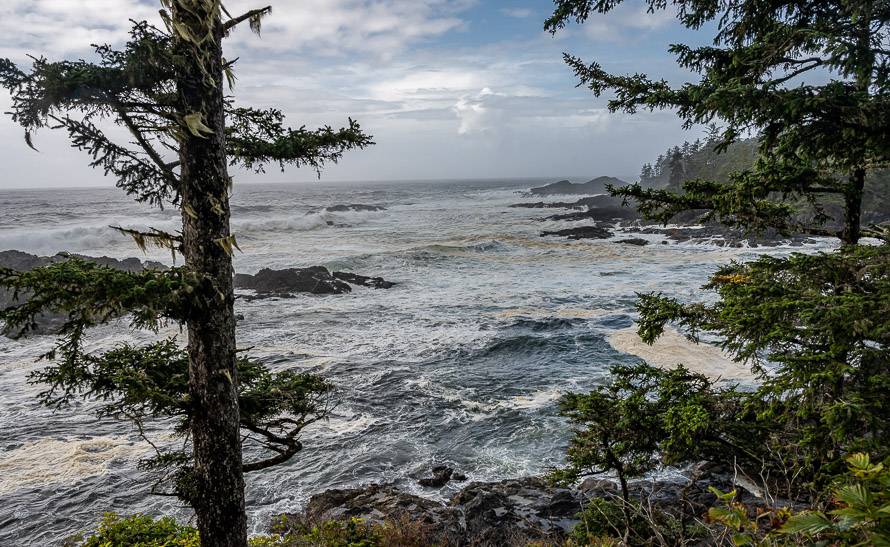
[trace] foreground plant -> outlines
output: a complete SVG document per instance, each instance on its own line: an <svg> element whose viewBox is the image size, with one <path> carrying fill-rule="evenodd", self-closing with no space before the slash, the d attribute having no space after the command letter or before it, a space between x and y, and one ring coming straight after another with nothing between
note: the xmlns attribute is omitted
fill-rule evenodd
<svg viewBox="0 0 890 547"><path fill-rule="evenodd" d="M49 61L39 56L27 72L8 60L0 60L0 84L12 94L12 119L24 127L26 143L33 147L33 132L46 127L66 131L73 146L91 155L91 165L112 176L127 194L151 206L177 206L183 215L181 232L124 229L140 246L157 245L184 256L184 266L164 271L128 274L73 261L25 273L3 272L2 283L30 301L0 314L10 327L27 332L37 314L48 309L69 313L58 348L46 356L58 363L37 378L51 382L45 400L62 403L76 394L111 398L115 402L105 410L134 415L138 424L145 415L177 415L188 442L185 450L162 456L160 461L179 465L175 492L195 508L202 546L242 546L247 545L243 471L264 465L242 462L242 443L254 437L275 454L270 461L282 461L295 454L293 440L307 419L324 412L312 402L329 391L326 385L303 378L269 374L239 358L236 351L232 254L238 244L230 228L230 164L260 170L268 163L322 168L326 162L339 160L344 152L373 144L354 121L339 131L326 126L316 131L286 128L281 111L238 107L224 93L224 83L234 84L233 62L223 58L222 40L245 21L257 33L268 6L233 18L218 0L162 0L163 29L144 22L134 24L129 42L119 51L108 45L95 46L95 61ZM188 331L186 353L174 351L169 341L144 348L124 347L102 356L91 356L83 349L87 329L129 313L134 327L155 330L172 321ZM132 143L114 143L102 129L111 123L123 127ZM239 400L246 403L256 391L270 398L258 408L239 412ZM259 383L245 382L249 368ZM168 379L166 366L179 372Z"/></svg>

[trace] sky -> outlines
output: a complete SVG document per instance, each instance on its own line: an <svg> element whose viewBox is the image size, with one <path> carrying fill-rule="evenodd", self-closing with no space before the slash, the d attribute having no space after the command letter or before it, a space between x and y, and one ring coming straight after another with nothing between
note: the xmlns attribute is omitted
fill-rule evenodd
<svg viewBox="0 0 890 547"><path fill-rule="evenodd" d="M552 0L263 0L274 7L259 37L245 28L237 30L224 44L226 58L238 58L235 101L247 106L280 108L292 127L343 126L351 116L375 137L375 147L348 153L338 165L327 167L321 178L331 181L568 177L579 180L605 175L634 178L643 164L674 144L700 136L698 130L685 131L671 112L641 112L632 116L606 111L607 97L598 98L578 87L570 69L562 61L563 51L600 64L615 73L644 73L679 84L693 77L679 70L667 50L670 43L702 41L666 13L647 14L643 2L629 1L609 16L596 16L582 26L572 25L554 36L543 31L543 23L552 11ZM27 67L29 55L43 55L52 60L91 58L91 43L121 44L126 38L131 19L160 22L158 0L1 0L0 5L0 55ZM69 148L64 135L45 129L34 136L37 153L25 146L22 130L6 116L0 119L0 161L4 167L0 188L64 187L113 185L113 181L86 166L89 157ZM318 178L312 169L270 170L265 174L234 172L236 183L313 181ZM262 6L254 0L226 0L225 5L232 14ZM10 97L0 89L0 112L9 109Z"/></svg>

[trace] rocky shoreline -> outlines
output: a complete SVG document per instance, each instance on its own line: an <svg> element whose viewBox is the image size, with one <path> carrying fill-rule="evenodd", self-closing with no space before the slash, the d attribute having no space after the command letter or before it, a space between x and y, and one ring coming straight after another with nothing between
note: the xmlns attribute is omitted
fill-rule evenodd
<svg viewBox="0 0 890 547"><path fill-rule="evenodd" d="M404 491L391 484L372 484L355 488L330 490L313 496L301 512L285 514L275 521L288 523L295 528L309 524L333 520L339 521L357 518L369 524L408 522L423 528L423 534L438 544L453 546L480 546L523 545L534 542L538 545L562 545L566 537L580 521L578 514L592 499L618 500L620 496L616 484L607 479L591 478L574 488L555 487L542 477L524 477L496 482L472 482L443 502ZM765 502L734 481L732 474L712 466L702 465L688 471L688 480L640 480L630 484L630 498L680 519L703 518L709 507L717 504L717 498L708 488L712 486L724 491L738 490L738 501L752 508L764 506Z"/></svg>
<svg viewBox="0 0 890 547"><path fill-rule="evenodd" d="M632 205L625 205L622 199L604 195L580 198L573 202L541 202L512 204L511 208L567 209L573 212L550 215L537 219L542 222L553 221L572 223L590 221L594 225L573 226L558 230L542 231L541 237L558 236L572 240L593 239L609 239L615 236L629 236L618 241L620 243L643 246L650 242L638 235L657 235L664 238L663 243L703 243L725 247L772 247L782 245L800 246L817 242L814 238L800 234L785 236L772 229L760 234L748 234L741 230L702 220L702 215L693 215L677 220L677 224L666 226L644 224L643 216Z"/></svg>

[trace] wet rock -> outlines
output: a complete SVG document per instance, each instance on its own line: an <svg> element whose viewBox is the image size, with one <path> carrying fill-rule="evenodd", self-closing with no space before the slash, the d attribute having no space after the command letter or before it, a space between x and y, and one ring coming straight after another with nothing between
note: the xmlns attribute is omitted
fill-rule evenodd
<svg viewBox="0 0 890 547"><path fill-rule="evenodd" d="M455 473L453 468L446 466L437 466L432 468L432 477L423 478L417 482L422 486L432 488L440 488L452 480L466 480L465 476L459 473Z"/></svg>
<svg viewBox="0 0 890 547"><path fill-rule="evenodd" d="M638 246L645 246L649 244L648 240L641 238L628 238L630 239L625 239L617 241L617 243Z"/></svg>
<svg viewBox="0 0 890 547"><path fill-rule="evenodd" d="M533 203L520 203L509 205L510 208L553 208L576 209L584 209L587 207L583 205L578 205L574 202L535 202Z"/></svg>
<svg viewBox="0 0 890 547"><path fill-rule="evenodd" d="M591 220L604 222L611 221L634 220L640 218L639 214L633 209L621 207L599 207L573 213L554 215L542 219L549 221L576 221Z"/></svg>
<svg viewBox="0 0 890 547"><path fill-rule="evenodd" d="M404 520L423 525L438 542L447 545L459 545L457 538L462 535L462 526L459 512L439 502L403 492L391 485L370 485L358 488L330 490L312 497L302 513L288 516L288 521L299 522L316 522L357 518L372 524Z"/></svg>
<svg viewBox="0 0 890 547"><path fill-rule="evenodd" d="M541 237L552 236L556 236L565 237L571 240L592 239L606 239L612 236L612 232L610 230L596 226L584 226L580 227L554 231L546 231L541 233Z"/></svg>
<svg viewBox="0 0 890 547"><path fill-rule="evenodd" d="M273 297L292 298L298 293L306 293L319 295L346 294L352 291L351 285L358 285L378 289L387 289L396 285L379 277L371 277L345 272L330 272L327 268L319 266L304 268L293 268L280 270L264 269L255 275L243 274L236 274L234 280L235 288L255 291L257 295L238 295L245 300L264 299Z"/></svg>
<svg viewBox="0 0 890 547"><path fill-rule="evenodd" d="M346 272L334 272L332 275L339 280L344 281L353 285L358 285L378 289L388 289L394 287L396 284L379 277L369 277Z"/></svg>
<svg viewBox="0 0 890 547"><path fill-rule="evenodd" d="M377 212L386 210L384 206L365 204L339 204L337 205L329 206L324 208L324 211L329 212Z"/></svg>
<svg viewBox="0 0 890 547"><path fill-rule="evenodd" d="M327 268L317 266L306 268L293 268L281 270L264 269L259 271L256 275L236 274L234 282L236 288L253 290L262 295L285 295L295 293L328 294L343 294L352 292L350 285L334 277Z"/></svg>
<svg viewBox="0 0 890 547"><path fill-rule="evenodd" d="M392 485L372 485L355 489L331 490L313 497L301 514L289 516L296 522L357 518L373 523L404 519L423 524L432 537L440 544L460 546L493 546L517 544L524 545L532 541L552 541L557 545L577 522L575 515L580 511L582 496L570 490L551 487L541 478L525 478L492 483L472 483L460 491L446 504L423 498L400 491Z"/></svg>

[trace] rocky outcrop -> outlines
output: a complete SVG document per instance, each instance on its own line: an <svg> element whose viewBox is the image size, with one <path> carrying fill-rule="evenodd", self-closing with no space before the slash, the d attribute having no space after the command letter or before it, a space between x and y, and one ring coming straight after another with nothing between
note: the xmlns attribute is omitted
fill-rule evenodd
<svg viewBox="0 0 890 547"><path fill-rule="evenodd" d="M492 483L472 483L460 491L446 504L403 492L391 485L373 485L352 489L331 490L312 497L302 514L287 515L292 522L315 522L356 518L372 523L407 521L424 525L426 531L438 544L460 546L495 546L527 543L533 541L553 541L555 545L578 521L575 517L582 507L582 493L575 491L552 487L541 478L525 478Z"/></svg>
<svg viewBox="0 0 890 547"><path fill-rule="evenodd" d="M371 277L345 272L334 272L332 275L339 280L344 281L353 285L358 285L378 289L387 289L392 288L396 284L379 277Z"/></svg>
<svg viewBox="0 0 890 547"><path fill-rule="evenodd" d="M431 469L432 476L418 480L418 484L425 487L434 488L440 488L453 480L459 482L465 481L468 477L448 466L436 466Z"/></svg>
<svg viewBox="0 0 890 547"><path fill-rule="evenodd" d="M105 256L101 257L90 257L82 255L62 253L49 257L43 257L15 250L0 251L0 268L9 269L20 272L24 272L69 260L73 258L79 258L103 266L126 272L138 273L147 269L154 270L161 270L167 268L163 264L151 261L142 261L136 258L129 258L121 260ZM4 328L3 334L12 336L50 334L57 334L68 319L67 314L49 310L35 317L35 325L25 333ZM27 301L30 295L24 291L19 293L18 297L14 297L13 291L0 287L0 309L5 309Z"/></svg>
<svg viewBox="0 0 890 547"><path fill-rule="evenodd" d="M596 226L581 226L583 227L572 228L555 231L545 231L541 233L541 237L552 236L556 236L565 237L571 240L592 239L606 239L611 237L612 233L610 230Z"/></svg>
<svg viewBox="0 0 890 547"><path fill-rule="evenodd" d="M585 211L580 211L571 213L554 215L547 217L541 220L554 221L578 221L591 220L601 222L637 220L641 217L635 209L619 207L598 207L596 208L591 208Z"/></svg>
<svg viewBox="0 0 890 547"><path fill-rule="evenodd" d="M645 246L649 244L648 240L641 238L629 238L627 239L618 240L617 243L630 245L637 246Z"/></svg>
<svg viewBox="0 0 890 547"><path fill-rule="evenodd" d="M254 290L259 298L278 297L291 297L298 293L304 293L320 295L343 294L352 292L352 285L358 285L378 289L387 289L396 285L379 277L370 277L344 272L330 272L327 268L319 266L304 268L293 268L280 270L264 269L259 271L256 275L242 274L236 274L234 281L236 289Z"/></svg>
<svg viewBox="0 0 890 547"><path fill-rule="evenodd" d="M365 204L339 204L323 208L324 212L378 212L387 210L384 206Z"/></svg>
<svg viewBox="0 0 890 547"><path fill-rule="evenodd" d="M280 270L262 269L256 275L236 274L234 282L236 288L255 290L258 294L273 295L285 295L295 293L328 294L342 294L352 292L350 285L334 277L328 269L320 266L305 268L293 268Z"/></svg>
<svg viewBox="0 0 890 547"><path fill-rule="evenodd" d="M613 177L602 176L584 183L573 183L567 180L563 180L540 187L530 189L525 195L532 196L569 195L599 194L606 192L606 185L619 186L623 186L627 184L626 182Z"/></svg>
<svg viewBox="0 0 890 547"><path fill-rule="evenodd" d="M455 546L495 546L528 544L562 546L567 533L579 522L578 514L589 501L596 498L616 499L621 495L614 482L599 478L589 478L576 488L554 487L543 478L527 477L490 483L474 482L460 490L444 503L404 492L392 485L372 485L351 489L331 490L312 497L302 513L289 515L287 521L301 523L358 518L373 524L407 522L422 525L426 535L433 544ZM633 499L642 501L643 506L684 519L702 518L718 499L708 488L713 486L722 491L737 490L737 501L751 508L765 507L765 501L745 489L744 483L737 483L731 470L709 464L702 464L688 469L689 480L639 480L630 484L629 495Z"/></svg>

